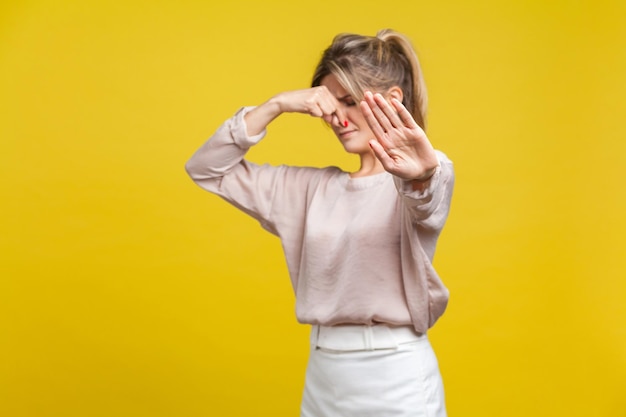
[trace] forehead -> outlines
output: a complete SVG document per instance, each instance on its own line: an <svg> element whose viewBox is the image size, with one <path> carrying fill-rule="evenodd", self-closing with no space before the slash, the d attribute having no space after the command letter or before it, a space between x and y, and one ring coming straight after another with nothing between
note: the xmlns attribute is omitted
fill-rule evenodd
<svg viewBox="0 0 626 417"><path fill-rule="evenodd" d="M346 89L340 84L337 78L334 74L330 74L323 77L319 84L328 88L328 89L335 97L340 98L350 95Z"/></svg>

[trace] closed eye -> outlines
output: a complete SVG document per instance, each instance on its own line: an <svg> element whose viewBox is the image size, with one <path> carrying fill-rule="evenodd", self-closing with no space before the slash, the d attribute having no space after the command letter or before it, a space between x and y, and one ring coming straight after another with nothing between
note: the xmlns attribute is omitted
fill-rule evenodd
<svg viewBox="0 0 626 417"><path fill-rule="evenodd" d="M339 98L338 100L344 104L349 107L355 106L356 104L356 103L350 95L346 95L346 96Z"/></svg>
<svg viewBox="0 0 626 417"><path fill-rule="evenodd" d="M357 103L352 100L348 100L350 101L344 101L344 104L349 107L355 106L356 104Z"/></svg>

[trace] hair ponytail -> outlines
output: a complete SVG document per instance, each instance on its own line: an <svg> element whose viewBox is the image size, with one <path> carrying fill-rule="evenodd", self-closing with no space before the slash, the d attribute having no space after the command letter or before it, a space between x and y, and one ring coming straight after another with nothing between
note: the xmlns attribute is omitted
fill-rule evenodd
<svg viewBox="0 0 626 417"><path fill-rule="evenodd" d="M416 120L417 124L425 130L426 129L428 100L426 85L418 57L409 39L404 35L390 29L383 29L378 32L376 37L381 40L395 46L398 52L406 59L410 72L410 76L407 83L406 89L403 87L403 93L408 96L403 103Z"/></svg>

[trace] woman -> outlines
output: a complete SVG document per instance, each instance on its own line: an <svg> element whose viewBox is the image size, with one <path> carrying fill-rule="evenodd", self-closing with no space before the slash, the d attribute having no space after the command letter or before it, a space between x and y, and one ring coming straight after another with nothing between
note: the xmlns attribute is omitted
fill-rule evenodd
<svg viewBox="0 0 626 417"><path fill-rule="evenodd" d="M349 34L338 35L324 53L314 75L311 88L279 93L259 106L242 108L221 126L187 163L187 172L199 186L218 195L258 220L264 228L281 239L296 299L297 321L312 325L310 354L301 409L301 417L350 416L446 416L444 397L437 361L425 334L445 310L449 294L431 265L438 237L448 215L454 180L452 162L441 152L434 150L425 134L426 92L418 59L407 37L393 30L382 30L374 37ZM334 167L323 168L257 165L243 159L247 150L265 136L266 127L281 114L297 112L320 118L329 124L347 152L360 156L360 168L351 174Z"/></svg>

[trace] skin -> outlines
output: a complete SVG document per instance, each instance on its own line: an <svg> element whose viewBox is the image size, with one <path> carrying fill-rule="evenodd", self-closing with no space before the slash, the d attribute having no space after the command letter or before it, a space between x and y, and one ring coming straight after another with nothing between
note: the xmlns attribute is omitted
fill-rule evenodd
<svg viewBox="0 0 626 417"><path fill-rule="evenodd" d="M412 183L414 189L418 190L423 188L425 182L433 175L438 164L437 156L425 133L417 124L409 112L402 104L402 90L398 87L393 87L382 93L366 92L364 98L360 103L356 103L347 91L343 88L334 75L330 74L323 79L320 86L302 90L289 91L277 94L245 115L248 135L255 135L261 132L277 117L283 113L300 113L321 118L329 124L347 152L357 154L360 159L360 169L351 174L352 178L376 174L385 170Z"/></svg>

